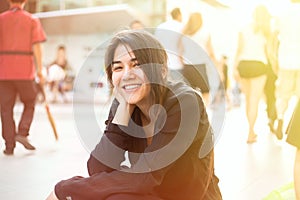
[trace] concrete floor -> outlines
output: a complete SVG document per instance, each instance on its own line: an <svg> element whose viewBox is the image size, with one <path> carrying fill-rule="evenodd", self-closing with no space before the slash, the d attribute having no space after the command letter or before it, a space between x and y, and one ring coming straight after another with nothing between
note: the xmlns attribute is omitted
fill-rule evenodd
<svg viewBox="0 0 300 200"><path fill-rule="evenodd" d="M86 164L91 147L97 141L90 140L90 143L85 141L84 136L88 138L91 133L87 130L83 137L78 134L82 128L78 125L78 121L84 121L88 122L90 114L95 115L99 121L105 119L106 112L105 105L96 105L95 113L89 113L91 106L88 104L79 104L75 109L85 110L87 114L78 116L72 104L52 104L50 107L54 117L59 135L59 140L55 141L54 137L43 106L37 105L35 116L31 131L30 139L37 149L32 152L27 151L19 144L17 144L14 156L6 156L0 153L0 199L11 200L41 200L46 198L56 183L60 180L69 178L75 175L87 176ZM221 136L217 138L215 149L215 165L216 173L220 180L219 184L223 195L223 200L260 200L273 190L291 182L293 177L293 165L295 149L286 143L285 140L279 141L268 130L266 115L264 109L265 104L261 104L257 121L256 130L258 134L258 141L250 145L246 143L247 135L247 124L243 104L242 107L234 108L226 112L225 119L222 128ZM23 107L18 103L15 109L17 122ZM0 149L4 149L3 139L0 145ZM91 138L100 137L100 135L92 135Z"/></svg>

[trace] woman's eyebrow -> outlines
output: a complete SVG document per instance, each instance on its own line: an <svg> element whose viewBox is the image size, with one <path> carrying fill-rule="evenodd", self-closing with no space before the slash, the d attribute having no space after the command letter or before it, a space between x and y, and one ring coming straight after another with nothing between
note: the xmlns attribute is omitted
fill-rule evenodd
<svg viewBox="0 0 300 200"><path fill-rule="evenodd" d="M121 63L121 61L113 61L112 64L116 64Z"/></svg>
<svg viewBox="0 0 300 200"><path fill-rule="evenodd" d="M121 61L112 61L112 64L117 64L121 63ZM137 58L131 58L130 61L132 62L137 61Z"/></svg>

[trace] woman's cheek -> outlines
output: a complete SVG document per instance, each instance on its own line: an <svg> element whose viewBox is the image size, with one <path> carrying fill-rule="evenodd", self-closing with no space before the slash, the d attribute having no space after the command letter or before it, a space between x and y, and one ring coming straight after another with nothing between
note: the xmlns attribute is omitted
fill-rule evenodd
<svg viewBox="0 0 300 200"><path fill-rule="evenodd" d="M112 76L112 82L114 87L118 86L119 85L120 79L117 74L113 73Z"/></svg>
<svg viewBox="0 0 300 200"><path fill-rule="evenodd" d="M145 80L146 75L144 71L140 68L136 68L138 69L134 69L136 70L134 71L136 76L140 78L138 79Z"/></svg>

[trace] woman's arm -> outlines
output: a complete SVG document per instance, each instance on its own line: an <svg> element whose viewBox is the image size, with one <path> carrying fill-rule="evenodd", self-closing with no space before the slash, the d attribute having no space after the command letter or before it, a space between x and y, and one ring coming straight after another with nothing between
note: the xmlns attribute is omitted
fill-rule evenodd
<svg viewBox="0 0 300 200"><path fill-rule="evenodd" d="M211 35L208 35L207 41L206 43L206 47L207 53L210 59L211 59L215 66L222 81L224 80L224 78L222 66L219 60L217 60L212 43Z"/></svg>
<svg viewBox="0 0 300 200"><path fill-rule="evenodd" d="M108 120L106 120L106 128L102 137L100 141L92 152L88 161L87 164L89 175L92 175L96 173L105 172L110 172L114 170L120 170L120 165L125 159L125 155L124 157L125 152L128 148L128 135L122 130L125 130L124 126L113 123L117 116L117 114L120 110L120 103L115 99L113 102L109 113ZM117 117L121 117L120 114Z"/></svg>
<svg viewBox="0 0 300 200"><path fill-rule="evenodd" d="M121 94L117 89L114 89L113 92L114 95L119 104L118 105L115 115L114 115L112 123L113 123L117 125L128 126L128 124L131 118L131 116L136 105L128 104Z"/></svg>
<svg viewBox="0 0 300 200"><path fill-rule="evenodd" d="M183 67L184 65L184 46L183 42L184 38L183 33L182 33L178 40L177 45L179 57L180 61L182 65Z"/></svg>
<svg viewBox="0 0 300 200"><path fill-rule="evenodd" d="M33 46L33 51L36 64L37 68L37 75L41 83L44 84L44 76L42 72L43 67L42 62L42 44L40 43L35 43Z"/></svg>
<svg viewBox="0 0 300 200"><path fill-rule="evenodd" d="M219 66L217 65L219 65L215 55L212 43L211 36L210 34L207 39L206 45L207 53L208 55L217 67Z"/></svg>
<svg viewBox="0 0 300 200"><path fill-rule="evenodd" d="M238 81L240 80L240 76L237 68L240 60L240 57L243 47L244 44L243 43L242 33L240 31L238 35L237 48L234 62L234 66L233 75L235 80Z"/></svg>
<svg viewBox="0 0 300 200"><path fill-rule="evenodd" d="M88 161L87 164L88 171L90 176L91 176L98 173L105 172L111 172L115 170L120 170L121 166L121 164L125 159L125 152L127 148L126 135L122 134L120 128L115 125L111 124L112 125L108 125L108 127L101 139L101 141L100 141L92 152ZM120 134L117 133L117 131L120 131Z"/></svg>

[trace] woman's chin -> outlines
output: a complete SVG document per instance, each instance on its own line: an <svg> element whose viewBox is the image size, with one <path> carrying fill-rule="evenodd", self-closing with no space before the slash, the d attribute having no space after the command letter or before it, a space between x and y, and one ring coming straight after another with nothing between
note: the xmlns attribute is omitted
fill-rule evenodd
<svg viewBox="0 0 300 200"><path fill-rule="evenodd" d="M138 103L140 101L138 101L134 99L130 99L126 101L128 102L126 103L134 105Z"/></svg>
<svg viewBox="0 0 300 200"><path fill-rule="evenodd" d="M139 101L140 103L141 99L142 98L132 96L128 98L126 98L126 102L129 104L138 104Z"/></svg>

